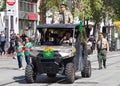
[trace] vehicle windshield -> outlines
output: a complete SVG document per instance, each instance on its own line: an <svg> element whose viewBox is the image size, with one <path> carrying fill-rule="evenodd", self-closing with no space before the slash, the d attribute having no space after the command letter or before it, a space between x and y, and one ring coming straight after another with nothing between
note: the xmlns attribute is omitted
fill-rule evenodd
<svg viewBox="0 0 120 86"><path fill-rule="evenodd" d="M40 45L47 45L52 46L55 45L53 46L58 45L63 45L70 46L75 43L76 39L75 40L76 35L75 37L75 33L74 29L50 29L44 28L46 29L38 29L39 34L37 34L36 39L37 39L36 43Z"/></svg>

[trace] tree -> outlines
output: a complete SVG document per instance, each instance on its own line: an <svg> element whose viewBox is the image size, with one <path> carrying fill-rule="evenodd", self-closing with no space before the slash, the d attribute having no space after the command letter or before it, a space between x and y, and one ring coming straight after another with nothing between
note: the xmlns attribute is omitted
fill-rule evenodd
<svg viewBox="0 0 120 86"><path fill-rule="evenodd" d="M0 3L1 3L0 10L0 11L4 11L6 8L6 0L2 0Z"/></svg>
<svg viewBox="0 0 120 86"><path fill-rule="evenodd" d="M73 6L73 10L72 10L74 17L79 16L80 19L84 21L90 19L91 15L90 1L91 0L72 0L74 1Z"/></svg>
<svg viewBox="0 0 120 86"><path fill-rule="evenodd" d="M113 0L112 3L112 5L111 5L114 10L114 17L113 15L114 20L120 20L120 0Z"/></svg>
<svg viewBox="0 0 120 86"><path fill-rule="evenodd" d="M94 34L93 34L95 37L97 30L98 32L100 25L101 20L102 22L102 10L103 4L103 0L90 0L90 4L92 12L92 19L94 22L95 23L94 28Z"/></svg>

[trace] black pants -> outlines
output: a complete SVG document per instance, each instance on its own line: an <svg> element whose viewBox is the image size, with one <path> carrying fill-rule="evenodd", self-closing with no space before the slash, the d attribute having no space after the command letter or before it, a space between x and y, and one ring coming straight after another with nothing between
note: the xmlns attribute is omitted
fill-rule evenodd
<svg viewBox="0 0 120 86"><path fill-rule="evenodd" d="M14 53L15 51L15 43L14 42L10 42L10 46L8 50L8 54Z"/></svg>
<svg viewBox="0 0 120 86"><path fill-rule="evenodd" d="M4 53L5 55L5 41L1 42L1 53Z"/></svg>

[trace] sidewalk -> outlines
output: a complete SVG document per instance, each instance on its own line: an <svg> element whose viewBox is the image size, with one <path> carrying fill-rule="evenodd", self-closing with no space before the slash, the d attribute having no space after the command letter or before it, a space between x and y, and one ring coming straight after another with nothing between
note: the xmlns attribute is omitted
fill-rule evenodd
<svg viewBox="0 0 120 86"><path fill-rule="evenodd" d="M116 56L120 56L120 51L109 51L111 52L107 53L107 58ZM91 61L93 61L97 60L97 53L89 55L89 60Z"/></svg>

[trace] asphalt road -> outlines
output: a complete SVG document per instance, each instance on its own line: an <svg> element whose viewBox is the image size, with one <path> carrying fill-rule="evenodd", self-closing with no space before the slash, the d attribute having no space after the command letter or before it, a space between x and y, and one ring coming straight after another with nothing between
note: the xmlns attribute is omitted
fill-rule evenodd
<svg viewBox="0 0 120 86"><path fill-rule="evenodd" d="M90 61L91 59L92 65L92 76L89 78L83 78L81 77L81 73L79 72L76 73L76 79L74 83L72 84L67 84L65 81L64 76L59 75L58 74L56 78L50 79L52 78L46 78L48 77L44 74L37 77L37 82L32 84L27 84L25 81L24 74L24 70L18 70L17 60L12 59L11 57L5 56L1 57L0 55L0 86L108 86L106 85L111 86L120 86L120 73L119 75L120 71L120 52L110 52L109 54L108 52L107 65L107 69L98 70L98 64L96 56L96 54L92 55L89 56ZM22 63L24 63L24 67L26 66L25 61Z"/></svg>

